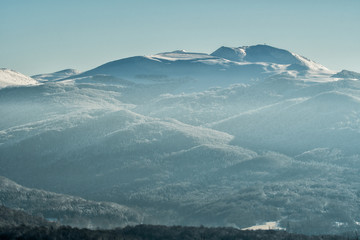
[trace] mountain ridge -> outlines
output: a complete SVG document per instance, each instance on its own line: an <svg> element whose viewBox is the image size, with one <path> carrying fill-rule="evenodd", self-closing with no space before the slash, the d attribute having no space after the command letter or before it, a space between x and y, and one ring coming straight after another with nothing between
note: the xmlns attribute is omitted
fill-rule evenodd
<svg viewBox="0 0 360 240"><path fill-rule="evenodd" d="M211 87L223 87L238 83L247 83L258 80L263 80L274 75L283 75L293 79L311 81L334 81L335 79L330 77L336 72L330 70L323 66L297 54L281 49L265 45L256 45L236 48L222 47L210 54L205 53L189 52L182 50L177 50L170 52L166 52L145 56L137 56L120 59L106 63L82 73L68 77L62 80L73 80L87 78L94 76L110 76L114 78L124 79L141 84L152 84L160 82L179 83L179 91L191 92L204 90Z"/></svg>
<svg viewBox="0 0 360 240"><path fill-rule="evenodd" d="M23 83L15 83L19 80L13 79L11 83L1 85L1 81L7 81L4 76L0 76L0 87L18 85L30 85L37 84L49 81L58 81L82 79L92 77L111 77L115 81L129 80L132 82L143 84L151 84L159 81L172 82L189 82L182 85L181 89L187 91L192 91L203 90L210 87L219 86L224 86L236 83L247 83L251 79L255 80L258 79L262 80L278 74L290 77L296 79L302 79L308 81L334 81L337 79L334 71L328 69L322 65L287 50L266 45L259 44L257 45L238 47L227 47L223 46L209 54L205 53L189 52L182 50L177 50L170 52L166 52L145 56L135 56L111 61L89 70L83 72L73 69L66 69L52 73L48 73L33 75L32 78L23 75ZM222 78L226 78L227 82L221 81Z"/></svg>

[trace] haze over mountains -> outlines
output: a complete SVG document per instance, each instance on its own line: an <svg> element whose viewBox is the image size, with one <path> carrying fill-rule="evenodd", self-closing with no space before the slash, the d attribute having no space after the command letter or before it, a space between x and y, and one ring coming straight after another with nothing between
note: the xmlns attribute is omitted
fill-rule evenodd
<svg viewBox="0 0 360 240"><path fill-rule="evenodd" d="M85 198L77 201L104 201L123 206L138 222L166 224L248 227L274 221L290 231L302 233L337 233L359 229L360 215L359 193L360 87L358 73L344 70L338 73L295 53L265 45L234 48L222 47L211 54L191 53L181 50L147 56L138 56L110 62L82 73L72 69L29 77L0 77L0 113L0 174L26 187L18 187L19 194L25 194L32 188ZM47 217L45 209L30 210L4 200L4 206L22 208L30 213L41 212ZM46 202L56 197L41 199ZM0 191L7 191L2 184ZM1 70L11 76L9 70ZM33 205L29 198L29 206Z"/></svg>

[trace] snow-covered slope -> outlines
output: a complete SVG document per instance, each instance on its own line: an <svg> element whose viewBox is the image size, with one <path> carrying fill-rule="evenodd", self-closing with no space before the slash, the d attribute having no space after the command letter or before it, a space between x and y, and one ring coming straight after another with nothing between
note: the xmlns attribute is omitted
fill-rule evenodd
<svg viewBox="0 0 360 240"><path fill-rule="evenodd" d="M38 83L39 82L35 80L30 77L24 75L15 71L9 69L3 68L1 68L0 71L0 88L8 87L13 86L26 86L37 85Z"/></svg>
<svg viewBox="0 0 360 240"><path fill-rule="evenodd" d="M80 73L81 72L75 69L66 69L64 70L59 71L52 73L48 73L35 75L31 76L34 79L41 82L46 81L54 81L59 80L65 78L67 78L71 76L76 75Z"/></svg>

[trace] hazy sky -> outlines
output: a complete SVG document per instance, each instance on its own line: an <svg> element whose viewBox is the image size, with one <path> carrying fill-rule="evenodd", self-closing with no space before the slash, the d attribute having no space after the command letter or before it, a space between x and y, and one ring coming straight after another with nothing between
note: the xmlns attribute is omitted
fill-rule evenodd
<svg viewBox="0 0 360 240"><path fill-rule="evenodd" d="M222 45L235 47L263 43L298 53L335 70L347 69L360 72L360 0L248 0L88 0L0 0L0 67L10 68L28 75L47 72L52 72L66 68L75 68L83 71L113 60L136 55L145 55L180 49L191 51L210 53Z"/></svg>

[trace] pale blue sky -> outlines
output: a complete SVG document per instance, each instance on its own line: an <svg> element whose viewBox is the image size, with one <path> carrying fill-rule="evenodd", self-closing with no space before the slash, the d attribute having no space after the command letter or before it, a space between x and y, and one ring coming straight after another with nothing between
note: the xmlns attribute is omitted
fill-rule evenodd
<svg viewBox="0 0 360 240"><path fill-rule="evenodd" d="M0 0L0 67L7 67L29 75L55 71L67 68L75 68L83 71L113 60L136 55L146 55L179 49L210 53L221 46L239 46L263 43L298 53L335 70L347 69L360 72L360 0L354 0L201 0L60 0Z"/></svg>

